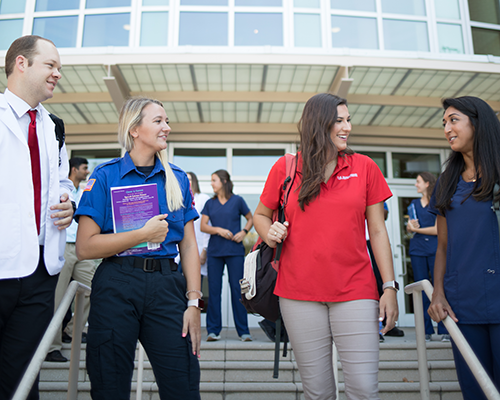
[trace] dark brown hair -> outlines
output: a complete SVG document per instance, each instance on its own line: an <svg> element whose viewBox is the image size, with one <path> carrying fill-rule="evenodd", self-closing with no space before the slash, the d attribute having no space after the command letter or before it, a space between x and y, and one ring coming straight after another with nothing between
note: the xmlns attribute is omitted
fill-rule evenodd
<svg viewBox="0 0 500 400"><path fill-rule="evenodd" d="M298 124L298 128L300 136L300 149L303 161L302 174L303 175L298 198L300 207L302 209L317 197L320 192L321 184L324 180L325 171L328 163L337 158L338 152L336 147L331 138L331 133L338 116L337 107L341 105L348 105L346 100L330 93L321 93L310 98L305 105L301 118ZM341 153L343 154L353 154L352 150L348 148Z"/></svg>
<svg viewBox="0 0 500 400"><path fill-rule="evenodd" d="M230 177L229 173L225 170L222 169L215 171L212 175L214 174L218 176L221 181L223 185L224 192L224 196L228 199L233 195L233 184L230 178ZM213 197L215 198L218 196L216 195Z"/></svg>
<svg viewBox="0 0 500 400"><path fill-rule="evenodd" d="M198 194L200 193L200 191L198 179L196 175L192 172L186 172L191 178L191 188L193 193Z"/></svg>
<svg viewBox="0 0 500 400"><path fill-rule="evenodd" d="M6 54L5 59L5 71L7 78L11 75L14 69L16 62L16 58L20 55L24 56L28 61L28 66L32 66L34 57L38 54L37 49L37 44L38 40L44 40L54 45L55 46L53 42L47 39L34 35L28 35L19 38L14 41L9 48Z"/></svg>
<svg viewBox="0 0 500 400"><path fill-rule="evenodd" d="M480 179L476 180L470 193L463 201L472 195L476 201L483 201L490 200L494 194L496 199L500 200L500 193L493 193L495 183L499 183L500 177L500 123L493 109L483 100L477 97L469 96L444 99L442 103L445 111L451 106L468 117L473 127L473 154L475 170L480 174ZM441 175L436 190L436 208L444 215L448 209L452 209L452 198L462 173L465 167L465 162L463 156L460 152L451 151L450 155L445 163L445 169Z"/></svg>
<svg viewBox="0 0 500 400"><path fill-rule="evenodd" d="M426 193L425 195L427 198L429 200L433 192L435 184L437 179L435 175L429 172L422 172L418 174L422 179L425 183L429 183L429 185L427 189L426 188Z"/></svg>

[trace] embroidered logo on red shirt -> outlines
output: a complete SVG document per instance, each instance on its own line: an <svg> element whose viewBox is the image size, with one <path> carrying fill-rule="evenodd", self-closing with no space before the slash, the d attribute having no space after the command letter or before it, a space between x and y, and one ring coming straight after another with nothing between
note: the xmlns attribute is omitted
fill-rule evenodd
<svg viewBox="0 0 500 400"><path fill-rule="evenodd" d="M346 176L337 176L337 179L340 180L347 180L354 177L358 177L358 174L356 173L351 174Z"/></svg>
<svg viewBox="0 0 500 400"><path fill-rule="evenodd" d="M87 184L84 189L84 191L91 191L94 184L95 184L96 180L97 179L90 179L87 183Z"/></svg>

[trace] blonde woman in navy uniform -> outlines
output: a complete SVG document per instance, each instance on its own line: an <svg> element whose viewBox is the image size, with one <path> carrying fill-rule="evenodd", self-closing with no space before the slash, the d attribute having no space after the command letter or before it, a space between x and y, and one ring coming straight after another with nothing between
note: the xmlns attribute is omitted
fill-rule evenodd
<svg viewBox="0 0 500 400"><path fill-rule="evenodd" d="M434 290L429 311L432 320L441 321L448 315L454 320L498 389L500 390L500 249L499 228L496 215L492 210L492 198L499 200L500 192L494 193L494 185L500 181L500 123L495 113L487 103L477 97L465 96L443 100L444 112L443 122L445 134L452 151L446 163L446 167L438 181L430 202L430 210L437 215L438 244L434 270ZM464 400L481 400L487 398L452 340L452 344L457 374Z"/></svg>
<svg viewBox="0 0 500 400"><path fill-rule="evenodd" d="M200 264L193 224L198 215L194 207L187 174L166 161L167 138L171 130L162 103L148 98L131 98L123 106L119 120L119 141L126 151L124 157L110 161L96 168L85 190L78 209L79 227L76 245L77 254L80 259L104 258L93 279L87 348L87 368L90 378L92 399L130 399L131 385L137 339L143 344L153 368L161 399L200 400L199 387L200 372L198 358L200 346ZM157 183L160 215L153 217L140 229L119 233L113 233L110 187ZM161 250L135 256L115 256L119 253L143 242L161 243ZM174 259L178 254L177 245L181 256L184 276L178 271Z"/></svg>

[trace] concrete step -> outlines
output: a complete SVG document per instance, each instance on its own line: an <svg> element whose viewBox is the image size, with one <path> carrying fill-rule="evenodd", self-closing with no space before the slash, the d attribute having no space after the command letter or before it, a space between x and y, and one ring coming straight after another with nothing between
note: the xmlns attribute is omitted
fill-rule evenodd
<svg viewBox="0 0 500 400"><path fill-rule="evenodd" d="M303 399L302 385L293 353L290 348L287 357L280 357L280 373L278 379L273 379L274 344L252 332L255 340L251 342L240 342L237 338L228 337L217 342L202 342L200 363L201 369L201 391L203 400L279 400L283 399L292 400ZM420 400L420 392L416 344L414 339L409 335L404 338L388 338L380 346L379 390L381 399L388 400ZM432 400L458 400L462 399L456 375L450 343L432 341L426 343ZM40 377L41 400L51 400L66 399L66 395L69 363L54 363L44 362ZM155 378L150 364L145 354L143 389L142 399L147 400L159 399ZM79 375L79 399L90 399L90 384L85 368L85 346L83 344ZM345 399L342 368L339 362L339 379L340 399ZM133 377L131 398L135 400L137 361ZM69 357L70 345L64 345L62 353Z"/></svg>

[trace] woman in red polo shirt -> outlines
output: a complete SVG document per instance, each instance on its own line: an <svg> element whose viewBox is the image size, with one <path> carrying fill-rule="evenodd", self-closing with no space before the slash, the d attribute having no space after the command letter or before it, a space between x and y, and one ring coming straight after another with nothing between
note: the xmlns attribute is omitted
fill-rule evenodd
<svg viewBox="0 0 500 400"><path fill-rule="evenodd" d="M298 126L301 140L297 161L297 172L289 195L284 225L271 220L273 211L279 207L282 188L286 175L285 157L278 160L271 170L254 216L255 227L260 236L272 247L284 241L275 293L280 297L280 307L300 371L305 399L335 399L335 384L332 360L332 341L336 343L342 364L345 382L345 392L348 399L378 399L379 320L388 319L382 334L393 328L398 316L396 293L398 288L395 281L390 247L384 220L383 202L392 195L378 166L368 157L355 153L346 146L351 126L346 100L331 94L319 94L312 97L306 104ZM366 218L374 254L384 283L384 293L380 299L366 246L365 233Z"/></svg>

